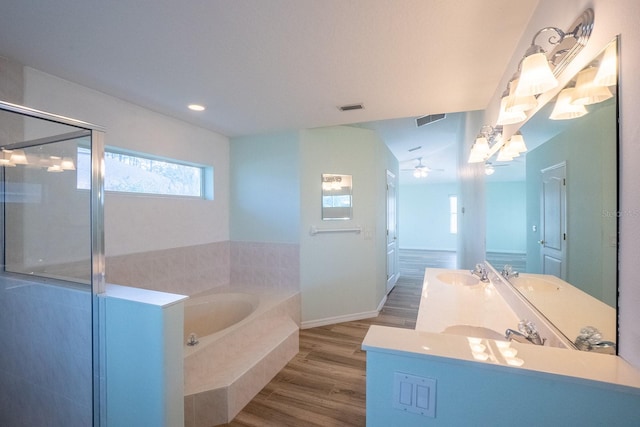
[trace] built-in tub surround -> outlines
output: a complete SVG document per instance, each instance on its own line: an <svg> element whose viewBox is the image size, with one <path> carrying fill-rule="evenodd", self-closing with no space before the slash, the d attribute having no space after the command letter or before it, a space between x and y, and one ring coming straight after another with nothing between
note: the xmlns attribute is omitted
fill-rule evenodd
<svg viewBox="0 0 640 427"><path fill-rule="evenodd" d="M264 242L245 242L225 241L192 246L106 257L106 274L108 282L166 292L193 295L218 287L231 286L239 290L246 288L282 291L300 291L299 245L295 244Z"/></svg>
<svg viewBox="0 0 640 427"><path fill-rule="evenodd" d="M207 427L228 422L298 353L298 333L300 322L300 292L282 291L278 292L255 290L251 293L234 292L231 288L226 287L194 296L185 305L185 339L184 345L185 387L185 427ZM186 345L191 332L201 332L197 335L198 345ZM224 311L233 306L239 308L240 312L229 312L218 317L215 311Z"/></svg>
<svg viewBox="0 0 640 427"><path fill-rule="evenodd" d="M129 286L164 292L192 295L216 287L228 285L230 266L229 241L205 244L114 256L107 255L106 262L106 277L108 282Z"/></svg>

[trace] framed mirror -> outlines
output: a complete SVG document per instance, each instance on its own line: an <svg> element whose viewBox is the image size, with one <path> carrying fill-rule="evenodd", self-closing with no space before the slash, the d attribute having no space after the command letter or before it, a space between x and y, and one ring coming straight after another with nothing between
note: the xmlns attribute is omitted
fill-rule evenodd
<svg viewBox="0 0 640 427"><path fill-rule="evenodd" d="M520 286L525 281L522 277L510 279L511 284L571 341L576 339L582 327L592 326L602 331L603 338L609 341L616 341L618 221L618 104L617 37L595 58L568 83L551 102L544 106L519 129L529 149L524 160L526 203L522 210L526 212L526 257L523 268L518 270L535 276L544 275L556 276L585 294L584 300L589 302L589 310L583 310L579 304L570 301L560 304L562 296L533 290ZM594 91L587 95L581 89L585 80ZM506 263L492 262L500 269Z"/></svg>
<svg viewBox="0 0 640 427"><path fill-rule="evenodd" d="M352 218L352 176L340 174L322 174L322 220L348 220Z"/></svg>

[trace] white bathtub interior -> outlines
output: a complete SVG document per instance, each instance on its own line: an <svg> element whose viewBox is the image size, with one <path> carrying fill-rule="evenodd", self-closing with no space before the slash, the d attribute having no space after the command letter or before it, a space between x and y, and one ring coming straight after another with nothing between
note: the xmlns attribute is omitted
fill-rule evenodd
<svg viewBox="0 0 640 427"><path fill-rule="evenodd" d="M298 333L300 322L300 297L299 292L254 290L238 292L227 289L215 289L191 297L185 304L184 352L185 388L185 427L210 426L229 422L297 353L299 348ZM197 337L198 345L187 345L187 340L193 332Z"/></svg>

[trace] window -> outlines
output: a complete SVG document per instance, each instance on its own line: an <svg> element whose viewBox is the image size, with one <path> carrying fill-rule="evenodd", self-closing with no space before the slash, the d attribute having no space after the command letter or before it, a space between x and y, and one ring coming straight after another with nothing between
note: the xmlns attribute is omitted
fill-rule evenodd
<svg viewBox="0 0 640 427"><path fill-rule="evenodd" d="M458 216L457 211L457 196L453 195L449 195L449 202L450 224L450 234L457 234L457 220Z"/></svg>
<svg viewBox="0 0 640 427"><path fill-rule="evenodd" d="M195 197L213 199L213 177L212 168L156 158L139 154L132 154L114 150L106 149L104 154L105 164L105 191ZM77 153L77 189L90 189L90 170L91 158L89 149L79 147Z"/></svg>

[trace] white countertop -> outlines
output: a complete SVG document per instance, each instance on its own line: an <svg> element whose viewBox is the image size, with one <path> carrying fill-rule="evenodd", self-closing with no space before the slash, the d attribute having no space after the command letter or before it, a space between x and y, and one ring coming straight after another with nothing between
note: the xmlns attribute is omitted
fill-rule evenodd
<svg viewBox="0 0 640 427"><path fill-rule="evenodd" d="M189 298L188 296L157 291L113 284L106 284L105 293L99 295L99 296L116 298L126 300L164 307L168 306Z"/></svg>
<svg viewBox="0 0 640 427"><path fill-rule="evenodd" d="M415 330L439 333L447 332L459 326L470 325L488 329L494 332L497 338L503 338L507 328L517 329L519 319L492 284L482 282L468 271L428 268L425 274L418 315ZM444 277L454 281L459 277L459 282L453 284L440 281L439 277ZM470 285L462 283L476 283Z"/></svg>
<svg viewBox="0 0 640 427"><path fill-rule="evenodd" d="M552 275L521 273L519 277L511 279L512 284L560 330L570 339L574 340L585 326L594 326L601 332L603 340L616 341L616 310L578 288ZM531 279L554 285L548 289L532 289L528 284Z"/></svg>
<svg viewBox="0 0 640 427"><path fill-rule="evenodd" d="M440 357L463 363L472 363L509 369L517 369L519 373L560 375L578 380L601 382L608 387L629 387L633 393L640 393L640 372L618 356L553 347L505 341L502 335L507 328L517 329L518 317L493 285L471 280L454 274L473 277L467 270L429 269L425 275L418 317L415 330L378 326L371 326L363 342L362 348L367 351L388 352L419 357ZM479 333L472 335L474 328L463 328L466 325L478 328ZM571 297L571 292L565 292L564 297ZM456 325L455 331L449 328ZM457 283L455 277L461 277Z"/></svg>
<svg viewBox="0 0 640 427"><path fill-rule="evenodd" d="M597 381L610 388L630 388L629 391L640 395L640 372L619 357L610 355L587 352L488 339L477 339L456 335L428 332L373 325L369 330L361 347L366 351L374 351L408 356L446 358L453 362L468 363L518 370L522 373L534 374L539 373L570 377L577 380Z"/></svg>

